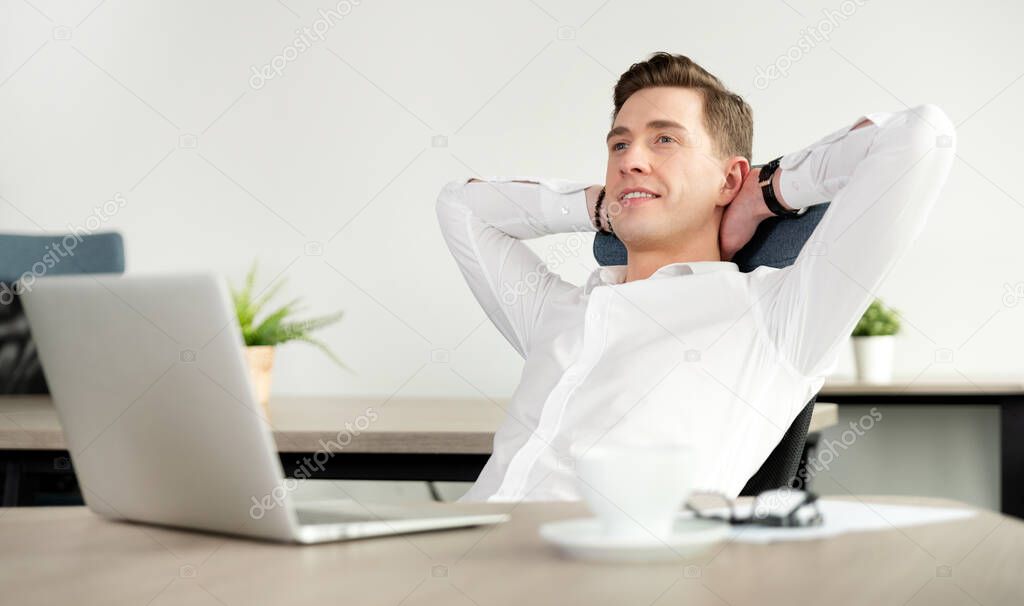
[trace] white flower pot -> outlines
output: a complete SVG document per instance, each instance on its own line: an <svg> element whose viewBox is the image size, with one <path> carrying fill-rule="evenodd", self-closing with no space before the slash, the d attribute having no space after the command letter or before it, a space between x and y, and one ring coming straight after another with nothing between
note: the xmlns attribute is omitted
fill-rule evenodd
<svg viewBox="0 0 1024 606"><path fill-rule="evenodd" d="M880 336L852 337L857 370L858 380L868 383L890 383L892 378L895 340L895 335Z"/></svg>
<svg viewBox="0 0 1024 606"><path fill-rule="evenodd" d="M264 412L266 419L270 419L269 402L271 389L272 375L275 348L271 346L247 346L245 351L251 379L256 396Z"/></svg>

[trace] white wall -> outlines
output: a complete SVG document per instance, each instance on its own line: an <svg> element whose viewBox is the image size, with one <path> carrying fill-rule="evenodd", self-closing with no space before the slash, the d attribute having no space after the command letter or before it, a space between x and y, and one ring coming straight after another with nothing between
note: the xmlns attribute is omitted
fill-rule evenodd
<svg viewBox="0 0 1024 606"><path fill-rule="evenodd" d="M789 0L776 2L529 1L432 3L361 0L358 5L330 0L67 2L2 0L0 9L0 230L32 232L87 225L96 208L120 192L127 202L102 223L125 234L130 272L206 268L238 279L257 256L268 278L288 274L291 293L306 296L314 313L344 308L348 317L322 335L357 372L341 372L316 351L297 344L281 349L276 376L276 393L508 395L517 382L522 364L477 307L441 240L432 205L443 183L466 175L519 174L602 180L613 83L621 72L656 49L689 54L745 97L755 109L755 162L801 147L866 112L936 102L958 123L959 157L927 230L878 293L908 318L898 348L898 376L1021 375L1020 336L1024 327L1024 302L1003 303L1005 289L1024 282L1024 267L1017 237L1024 225L1024 193L1016 150L1023 130L1014 110L1024 105L1019 24L1024 22L1024 6L1010 0L966 3ZM294 42L298 28L315 26L321 9L337 7L346 15L259 89L251 85L252 67L268 64ZM796 58L785 75L760 88L755 76L787 53ZM581 280L594 265L588 243L562 270ZM952 362L935 361L940 349L953 350ZM540 253L559 239L536 242ZM447 137L447 147L433 146L437 135Z"/></svg>

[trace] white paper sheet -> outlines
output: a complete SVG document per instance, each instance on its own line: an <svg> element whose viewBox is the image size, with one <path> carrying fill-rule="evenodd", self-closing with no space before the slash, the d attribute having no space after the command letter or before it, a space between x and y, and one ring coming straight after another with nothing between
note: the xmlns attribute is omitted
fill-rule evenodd
<svg viewBox="0 0 1024 606"><path fill-rule="evenodd" d="M766 543L777 541L818 539L837 536L845 533L884 530L967 519L975 515L975 511L969 509L880 504L854 501L819 499L818 504L824 520L821 526L802 528L778 528L740 525L733 527L730 540L741 542ZM749 506L746 511L737 505L737 515L749 513Z"/></svg>

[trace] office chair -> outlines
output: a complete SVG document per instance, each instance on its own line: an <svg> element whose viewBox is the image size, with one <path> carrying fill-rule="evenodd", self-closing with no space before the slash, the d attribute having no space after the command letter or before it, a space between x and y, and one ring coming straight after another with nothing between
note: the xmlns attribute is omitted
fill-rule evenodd
<svg viewBox="0 0 1024 606"><path fill-rule="evenodd" d="M71 274L122 273L126 264L122 236L116 232L84 235L24 235L0 234L0 394L47 394L48 389L20 300L14 293L12 285L26 273L36 277ZM5 456L1 470L4 475L2 506L81 503L70 462L36 468L19 461L16 456ZM33 496L44 491L51 496L40 499Z"/></svg>
<svg viewBox="0 0 1024 606"><path fill-rule="evenodd" d="M122 273L124 269L124 250L122 236L116 232L90 235L22 235L0 234L0 394L48 394L34 345L31 340L27 321L22 310L19 297L13 295L13 283L26 274L37 277L72 274L107 273Z"/></svg>
<svg viewBox="0 0 1024 606"><path fill-rule="evenodd" d="M801 217L790 219L774 217L767 219L760 224L752 238L732 259L741 272L749 272L762 265L779 268L791 265L828 208L829 202L810 207ZM752 496L767 490L790 486L800 467L807 442L809 425L817 395L814 395L797 416L780 441L758 470L748 481L741 492L741 496ZM627 250L615 235L602 232L595 234L593 248L594 256L600 265L624 265L627 261Z"/></svg>

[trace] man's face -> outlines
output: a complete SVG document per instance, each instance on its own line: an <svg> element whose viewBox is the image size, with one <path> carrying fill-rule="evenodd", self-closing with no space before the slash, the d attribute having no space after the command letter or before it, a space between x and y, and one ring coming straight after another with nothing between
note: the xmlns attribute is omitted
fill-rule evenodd
<svg viewBox="0 0 1024 606"><path fill-rule="evenodd" d="M630 250L653 249L676 246L681 238L698 236L704 230L712 230L717 238L716 208L728 203L721 195L726 171L723 162L715 157L711 139L703 125L703 101L700 93L692 89L677 87L657 87L640 90L628 98L616 117L607 142L608 155L605 204L612 215L612 226L617 236ZM650 191L656 197L634 197L637 189Z"/></svg>

